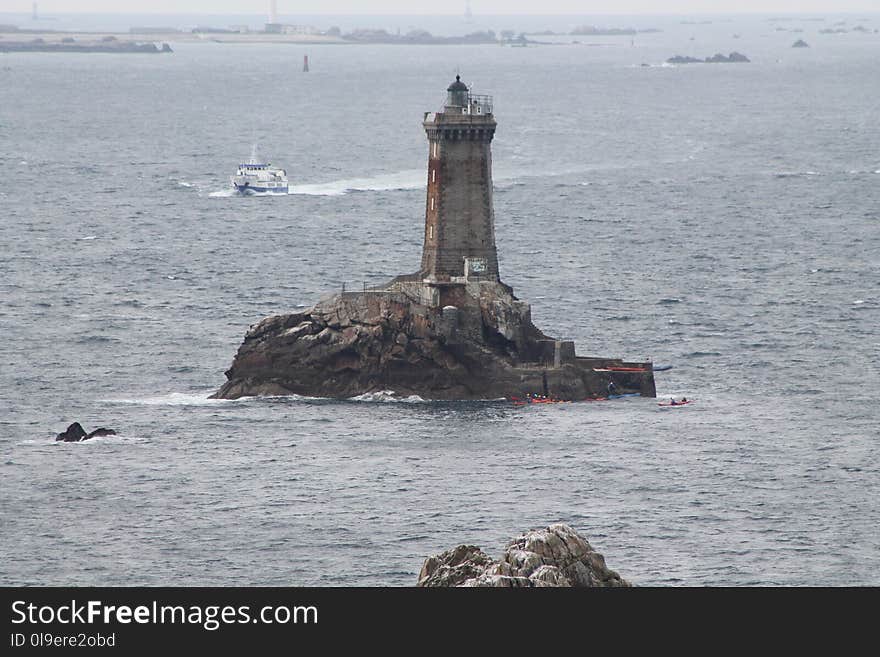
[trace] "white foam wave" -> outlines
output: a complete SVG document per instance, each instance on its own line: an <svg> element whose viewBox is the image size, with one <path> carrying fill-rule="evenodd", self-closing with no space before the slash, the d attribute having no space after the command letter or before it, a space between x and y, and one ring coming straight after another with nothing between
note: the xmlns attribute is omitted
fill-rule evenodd
<svg viewBox="0 0 880 657"><path fill-rule="evenodd" d="M797 177L814 176L818 176L822 173L810 170L806 171L786 172L784 171L780 172L776 172L776 177L781 178Z"/></svg>
<svg viewBox="0 0 880 657"><path fill-rule="evenodd" d="M175 392L153 397L135 398L115 398L99 400L105 403L156 406L210 406L228 403L232 400L210 399L208 395L213 394L214 390L197 393L181 393Z"/></svg>
<svg viewBox="0 0 880 657"><path fill-rule="evenodd" d="M55 440L54 438L45 437L47 438L35 439L26 439L19 441L19 445L37 445L44 446L53 445L60 442Z"/></svg>
<svg viewBox="0 0 880 657"><path fill-rule="evenodd" d="M196 187L197 186L193 183L182 181L178 181L178 185L183 187L190 188Z"/></svg>
<svg viewBox="0 0 880 657"><path fill-rule="evenodd" d="M421 403L427 401L416 395L411 395L404 398L393 391L389 390L384 390L375 392L367 393L350 398L350 401L369 402L415 403Z"/></svg>
<svg viewBox="0 0 880 657"><path fill-rule="evenodd" d="M344 179L325 183L298 185L292 186L288 193L294 195L339 196L352 192L369 191L388 191L418 189L426 186L426 173L422 170L411 170L365 178Z"/></svg>
<svg viewBox="0 0 880 657"><path fill-rule="evenodd" d="M140 443L147 442L148 438L127 436L120 434L108 436L98 436L87 440L74 442L53 441L54 444L61 445L95 445L108 444L131 443Z"/></svg>
<svg viewBox="0 0 880 657"><path fill-rule="evenodd" d="M234 189L230 188L211 192L207 196L214 198L225 198L234 196L236 193Z"/></svg>
<svg viewBox="0 0 880 657"><path fill-rule="evenodd" d="M113 398L98 400L105 403L133 405L158 406L213 406L227 404L255 403L263 401L307 401L326 400L330 398L313 397L294 394L288 395L266 396L252 396L235 399L213 399L209 397L216 391L212 389L197 393L183 393L175 392L151 397L131 398Z"/></svg>
<svg viewBox="0 0 880 657"><path fill-rule="evenodd" d="M116 435L103 436L99 436L86 440L69 442L56 440L54 436L50 437L24 439L19 442L20 445L39 446L57 446L61 447L87 445L115 444L124 443L138 443L147 442L146 438L142 437L128 436L117 433Z"/></svg>

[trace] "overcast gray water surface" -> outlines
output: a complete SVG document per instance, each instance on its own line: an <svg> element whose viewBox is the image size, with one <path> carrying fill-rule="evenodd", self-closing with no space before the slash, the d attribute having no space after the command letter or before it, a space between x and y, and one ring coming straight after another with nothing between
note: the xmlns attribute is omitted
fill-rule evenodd
<svg viewBox="0 0 880 657"><path fill-rule="evenodd" d="M582 532L620 574L637 584L880 584L878 397L880 386L880 35L818 35L815 22L796 35L760 18L698 27L669 22L663 33L530 48L175 44L172 56L11 54L0 56L0 382L0 584L102 585L412 585L425 556L466 541L497 554L506 540L531 527L562 520ZM465 81L495 97L496 227L502 278L532 305L535 323L549 334L574 339L581 354L650 358L674 368L657 375L658 395L696 398L690 408L662 409L650 399L519 408L503 402L459 403L277 399L210 401L249 325L269 314L302 308L347 284L377 283L418 266L423 229L426 146L421 114L437 110L458 67ZM228 179L254 142L292 177L293 193L285 197L241 198L228 195ZM673 53L704 56L736 49L752 57L752 64L660 66ZM73 421L119 429L121 436L57 445L53 436ZM790 49L799 36L813 47ZM307 52L312 72L298 72Z"/></svg>

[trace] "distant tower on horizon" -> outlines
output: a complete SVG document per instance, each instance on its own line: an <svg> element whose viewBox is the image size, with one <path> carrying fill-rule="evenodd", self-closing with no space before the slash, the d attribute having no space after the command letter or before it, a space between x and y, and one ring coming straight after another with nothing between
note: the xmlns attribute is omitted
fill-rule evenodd
<svg viewBox="0 0 880 657"><path fill-rule="evenodd" d="M309 59L308 55L304 55L303 68L303 72L309 72Z"/></svg>
<svg viewBox="0 0 880 657"><path fill-rule="evenodd" d="M37 20L39 19L38 12L38 4L39 3L35 2L32 5L32 20L36 21Z"/></svg>
<svg viewBox="0 0 880 657"><path fill-rule="evenodd" d="M471 22L473 17L471 9L471 4L470 0L466 0L465 5L465 10L464 17L466 22Z"/></svg>
<svg viewBox="0 0 880 657"><path fill-rule="evenodd" d="M277 24L277 0L269 0L268 23L273 24Z"/></svg>
<svg viewBox="0 0 880 657"><path fill-rule="evenodd" d="M457 74L455 81L448 87L446 104L441 112L425 114L423 125L429 142L428 176L423 254L420 272L422 279L448 282L453 276L499 281L499 274L494 229L493 191L491 160L491 143L496 128L491 97L473 95Z"/></svg>

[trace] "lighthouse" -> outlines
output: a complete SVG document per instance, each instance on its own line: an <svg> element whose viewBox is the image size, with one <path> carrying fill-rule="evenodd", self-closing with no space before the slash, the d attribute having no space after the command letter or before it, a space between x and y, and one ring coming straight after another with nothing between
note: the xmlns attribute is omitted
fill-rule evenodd
<svg viewBox="0 0 880 657"><path fill-rule="evenodd" d="M547 336L532 322L530 305L500 280L495 241L492 190L491 144L496 127L491 97L475 95L457 76L440 111L422 116L429 147L424 240L421 265L416 272L400 275L380 286L340 292L321 299L314 307L264 319L250 328L226 375L228 380L213 398L233 399L253 395L299 395L347 398L380 391L432 399L516 399L520 405L539 396L541 402L605 398L610 392L656 397L652 363L614 358L576 355L574 341Z"/></svg>
<svg viewBox="0 0 880 657"><path fill-rule="evenodd" d="M425 114L423 124L429 144L428 171L424 242L420 274L423 280L433 282L472 280L499 281L499 275L494 230L494 222L491 144L496 128L491 97L472 94L459 75L448 88L446 102L441 112Z"/></svg>

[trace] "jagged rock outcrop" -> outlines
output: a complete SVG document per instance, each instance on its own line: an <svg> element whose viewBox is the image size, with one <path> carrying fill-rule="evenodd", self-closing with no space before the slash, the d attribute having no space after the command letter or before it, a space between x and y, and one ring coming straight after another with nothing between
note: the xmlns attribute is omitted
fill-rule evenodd
<svg viewBox="0 0 880 657"><path fill-rule="evenodd" d="M417 585L423 587L602 587L626 587L631 585L614 571L607 568L604 557L590 546L589 542L567 524L553 524L546 528L529 531L509 543L498 561L493 560L476 546L462 545L427 559L420 572Z"/></svg>
<svg viewBox="0 0 880 657"><path fill-rule="evenodd" d="M560 343L545 336L531 321L530 306L516 299L505 285L495 282L470 283L445 293L442 302L418 298L426 291L417 285L398 285L379 290L335 295L302 312L266 318L250 328L226 376L228 380L214 396L229 399L257 395L299 395L344 398L387 390L403 396L418 395L427 399L488 399L535 393L566 399L581 399L603 395L612 377L622 392L653 392L653 373L595 373L596 359L575 359L573 343Z"/></svg>
<svg viewBox="0 0 880 657"><path fill-rule="evenodd" d="M79 422L74 422L63 432L56 436L56 441L69 442L81 442L96 437L111 435L118 435L115 430L102 427L95 430L89 433L85 431Z"/></svg>

